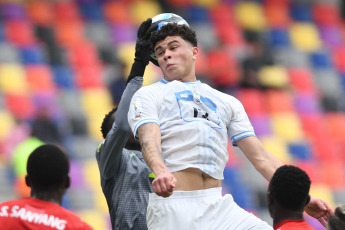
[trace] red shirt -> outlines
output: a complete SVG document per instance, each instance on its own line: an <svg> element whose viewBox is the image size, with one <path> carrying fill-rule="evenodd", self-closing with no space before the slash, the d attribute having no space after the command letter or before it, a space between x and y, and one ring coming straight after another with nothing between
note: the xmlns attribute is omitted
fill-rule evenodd
<svg viewBox="0 0 345 230"><path fill-rule="evenodd" d="M284 220L273 226L274 230L315 230L315 228L314 228L306 222L305 221L305 220L287 219L288 220Z"/></svg>
<svg viewBox="0 0 345 230"><path fill-rule="evenodd" d="M79 217L70 211L67 210L55 203L41 200L33 198L25 198L23 199L13 200L5 202L0 204L0 223L1 229L31 230L46 230L50 229L61 230L80 230L78 229L92 230L92 227L87 224Z"/></svg>

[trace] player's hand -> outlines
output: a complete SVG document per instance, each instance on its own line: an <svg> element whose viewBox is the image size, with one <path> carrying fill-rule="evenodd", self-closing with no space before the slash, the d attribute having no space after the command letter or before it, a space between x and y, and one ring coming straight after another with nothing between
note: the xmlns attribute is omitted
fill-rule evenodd
<svg viewBox="0 0 345 230"><path fill-rule="evenodd" d="M139 28L137 34L136 46L135 51L135 61L143 62L146 66L149 63L151 51L150 46L150 41L149 41L151 34L151 32L157 29L158 25L152 26L152 20L153 19L149 18L146 21L142 22L142 23Z"/></svg>
<svg viewBox="0 0 345 230"><path fill-rule="evenodd" d="M154 192L159 196L165 197L169 197L172 194L176 184L176 179L170 172L166 172L164 173L163 173L158 176L156 174L156 178L153 180L152 185Z"/></svg>
<svg viewBox="0 0 345 230"><path fill-rule="evenodd" d="M304 209L307 214L313 217L319 221L325 228L329 219L330 215L334 213L334 209L332 209L328 203L320 199L313 197L312 196L310 202L306 205L305 209Z"/></svg>

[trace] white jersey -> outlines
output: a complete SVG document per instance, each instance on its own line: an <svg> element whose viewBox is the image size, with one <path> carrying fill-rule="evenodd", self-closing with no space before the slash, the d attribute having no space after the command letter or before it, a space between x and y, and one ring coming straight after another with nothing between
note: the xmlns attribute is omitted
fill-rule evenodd
<svg viewBox="0 0 345 230"><path fill-rule="evenodd" d="M160 127L161 134L162 156L165 164L171 172L175 172L188 168L198 168L212 177L216 179L222 180L224 168L228 160L227 143L229 134L233 144L238 140L248 136L255 136L253 128L241 103L235 98L212 88L206 84L196 81L193 82L167 81L163 79L158 82L148 86L143 87L136 92L132 99L129 111L128 118L129 123L135 137L139 127L146 123L157 123Z"/></svg>

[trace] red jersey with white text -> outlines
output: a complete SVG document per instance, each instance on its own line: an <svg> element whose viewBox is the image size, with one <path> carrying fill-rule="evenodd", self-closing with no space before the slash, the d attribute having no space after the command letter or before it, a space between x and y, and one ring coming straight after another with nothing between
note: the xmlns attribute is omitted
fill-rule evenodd
<svg viewBox="0 0 345 230"><path fill-rule="evenodd" d="M310 225L304 220L290 219L286 219L288 220L284 220L273 226L274 228L274 230L315 230L315 228L314 228Z"/></svg>
<svg viewBox="0 0 345 230"><path fill-rule="evenodd" d="M87 224L79 217L70 211L66 209L55 203L41 200L33 198L25 198L23 199L13 200L5 202L0 204L0 228L7 230L13 229L20 230L77 230L81 229L86 230L92 230L92 227Z"/></svg>

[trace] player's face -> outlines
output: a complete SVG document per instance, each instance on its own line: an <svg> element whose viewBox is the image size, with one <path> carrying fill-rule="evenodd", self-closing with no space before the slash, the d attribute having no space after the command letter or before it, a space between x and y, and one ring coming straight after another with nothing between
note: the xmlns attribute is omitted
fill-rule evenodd
<svg viewBox="0 0 345 230"><path fill-rule="evenodd" d="M178 36L169 36L163 40L157 43L154 49L158 62L166 80L170 81L177 80L184 82L192 81L196 81L195 70L195 62L198 52L198 48L193 46L188 42L184 40Z"/></svg>

